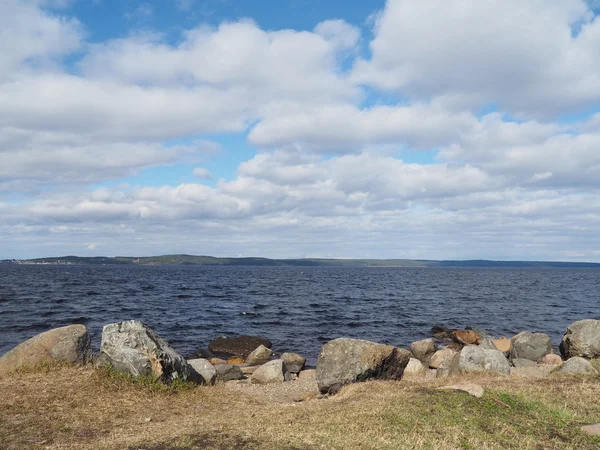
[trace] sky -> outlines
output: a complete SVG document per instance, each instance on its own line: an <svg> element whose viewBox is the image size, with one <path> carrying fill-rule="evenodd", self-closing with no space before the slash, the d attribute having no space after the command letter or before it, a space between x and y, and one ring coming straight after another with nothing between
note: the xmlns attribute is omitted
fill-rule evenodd
<svg viewBox="0 0 600 450"><path fill-rule="evenodd" d="M343 0L0 0L0 259L71 255L88 256L144 256L174 253L221 256L537 260L600 262L600 2L595 0Z"/></svg>

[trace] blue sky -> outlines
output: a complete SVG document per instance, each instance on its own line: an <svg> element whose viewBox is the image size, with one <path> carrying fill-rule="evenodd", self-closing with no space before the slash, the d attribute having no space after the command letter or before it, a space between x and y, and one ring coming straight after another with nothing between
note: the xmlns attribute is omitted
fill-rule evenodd
<svg viewBox="0 0 600 450"><path fill-rule="evenodd" d="M600 25L596 3L583 1L505 0L450 2L440 0L334 1L270 1L7 0L0 4L0 28L9 38L0 41L0 259L60 255L147 255L179 252L223 256L487 259L600 261L600 183Z"/></svg>

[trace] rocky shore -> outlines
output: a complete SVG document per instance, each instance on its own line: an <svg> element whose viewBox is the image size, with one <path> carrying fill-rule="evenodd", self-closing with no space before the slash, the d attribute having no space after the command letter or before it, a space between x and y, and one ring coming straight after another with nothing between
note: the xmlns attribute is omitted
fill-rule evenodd
<svg viewBox="0 0 600 450"><path fill-rule="evenodd" d="M232 338L220 337L209 343L207 348L198 350L195 358L186 360L149 327L141 322L132 320L109 324L104 327L99 354L93 356L88 332L84 325L72 325L44 332L24 342L0 357L0 377L24 368L56 362L79 364L89 363L135 377L147 377L167 383L177 380L209 385L228 383L239 385L270 385L309 380L319 389L315 395L326 396L335 394L345 385L370 380L427 380L478 373L489 373L533 379L546 377L551 373L574 375L598 375L598 370L589 362L600 357L600 320L585 319L575 322L566 329L559 347L560 354L555 354L550 337L546 334L524 331L512 337L492 337L483 331L474 329L452 330L436 327L432 329L432 338L414 342L406 349L352 338L338 338L324 344L318 357L316 369L305 369L305 357L294 353L274 354L270 340L261 337L243 336Z"/></svg>

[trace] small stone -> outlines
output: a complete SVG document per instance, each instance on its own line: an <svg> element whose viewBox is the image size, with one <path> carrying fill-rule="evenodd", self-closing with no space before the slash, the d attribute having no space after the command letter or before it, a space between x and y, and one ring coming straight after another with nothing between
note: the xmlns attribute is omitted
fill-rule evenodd
<svg viewBox="0 0 600 450"><path fill-rule="evenodd" d="M227 364L233 365L237 365L242 364L246 361L241 357L235 356L234 357L230 357L227 361Z"/></svg>
<svg viewBox="0 0 600 450"><path fill-rule="evenodd" d="M316 377L316 370L314 369L306 369L308 370L303 370L299 372L298 377L300 380L307 379L315 379Z"/></svg>
<svg viewBox="0 0 600 450"><path fill-rule="evenodd" d="M514 367L518 368L521 367L535 366L538 364L535 362L527 359L521 358L516 358L511 361Z"/></svg>
<svg viewBox="0 0 600 450"><path fill-rule="evenodd" d="M152 420L152 418L148 417L149 418L145 418L144 420L146 423L150 423Z"/></svg>
<svg viewBox="0 0 600 450"><path fill-rule="evenodd" d="M241 368L236 365L225 364L221 364L214 367L217 373L217 381L224 382L234 380L239 380L243 378L243 374Z"/></svg>
<svg viewBox="0 0 600 450"><path fill-rule="evenodd" d="M427 369L418 359L414 358L410 358L408 363L404 370L404 378L418 378L423 377L427 374Z"/></svg>
<svg viewBox="0 0 600 450"><path fill-rule="evenodd" d="M268 348L263 345L260 345L253 351L249 354L245 361L247 364L254 365L261 365L271 360L273 354L272 350Z"/></svg>
<svg viewBox="0 0 600 450"><path fill-rule="evenodd" d="M600 436L600 423L595 423L597 424L592 424L581 426L581 430L585 433L592 436Z"/></svg>
<svg viewBox="0 0 600 450"><path fill-rule="evenodd" d="M281 354L281 358L285 361L286 366L291 373L297 374L305 367L306 359L300 355L295 353L286 353Z"/></svg>
<svg viewBox="0 0 600 450"><path fill-rule="evenodd" d="M539 362L539 364L546 365L561 365L563 361L560 355L554 354L546 354Z"/></svg>
<svg viewBox="0 0 600 450"><path fill-rule="evenodd" d="M510 340L505 337L501 337L496 339L491 339L491 343L500 351L504 353L507 356L510 351L511 347L511 340Z"/></svg>
<svg viewBox="0 0 600 450"><path fill-rule="evenodd" d="M480 385L469 383L459 384L444 386L437 389L444 390L452 390L459 391L467 393L472 396L477 398L481 398L484 393L484 388Z"/></svg>
<svg viewBox="0 0 600 450"><path fill-rule="evenodd" d="M595 375L599 373L592 365L589 361L581 357L572 357L562 364L562 365L558 371L559 373L568 374L575 374L588 375Z"/></svg>
<svg viewBox="0 0 600 450"><path fill-rule="evenodd" d="M459 343L465 345L477 345L482 341L475 331L471 330L457 330L452 333L453 338Z"/></svg>
<svg viewBox="0 0 600 450"><path fill-rule="evenodd" d="M457 352L453 350L448 348L439 350L433 354L429 362L429 367L433 369L438 369L444 360L451 360L456 353Z"/></svg>

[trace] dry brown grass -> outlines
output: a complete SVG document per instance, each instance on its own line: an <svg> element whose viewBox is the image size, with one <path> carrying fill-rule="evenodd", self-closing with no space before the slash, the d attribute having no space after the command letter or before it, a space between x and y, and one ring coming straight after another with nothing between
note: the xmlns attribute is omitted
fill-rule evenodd
<svg viewBox="0 0 600 450"><path fill-rule="evenodd" d="M296 403L280 404L223 386L163 388L152 383L135 383L89 367L67 367L61 366L20 373L0 380L0 448L5 449L249 449L504 449L600 449L600 439L583 435L579 430L580 424L600 422L600 381L580 378L555 378L529 381L491 377L474 377L470 380L486 386L486 394L480 400L461 393L434 390L441 381L425 383L403 382L370 382L348 386L333 398Z"/></svg>

